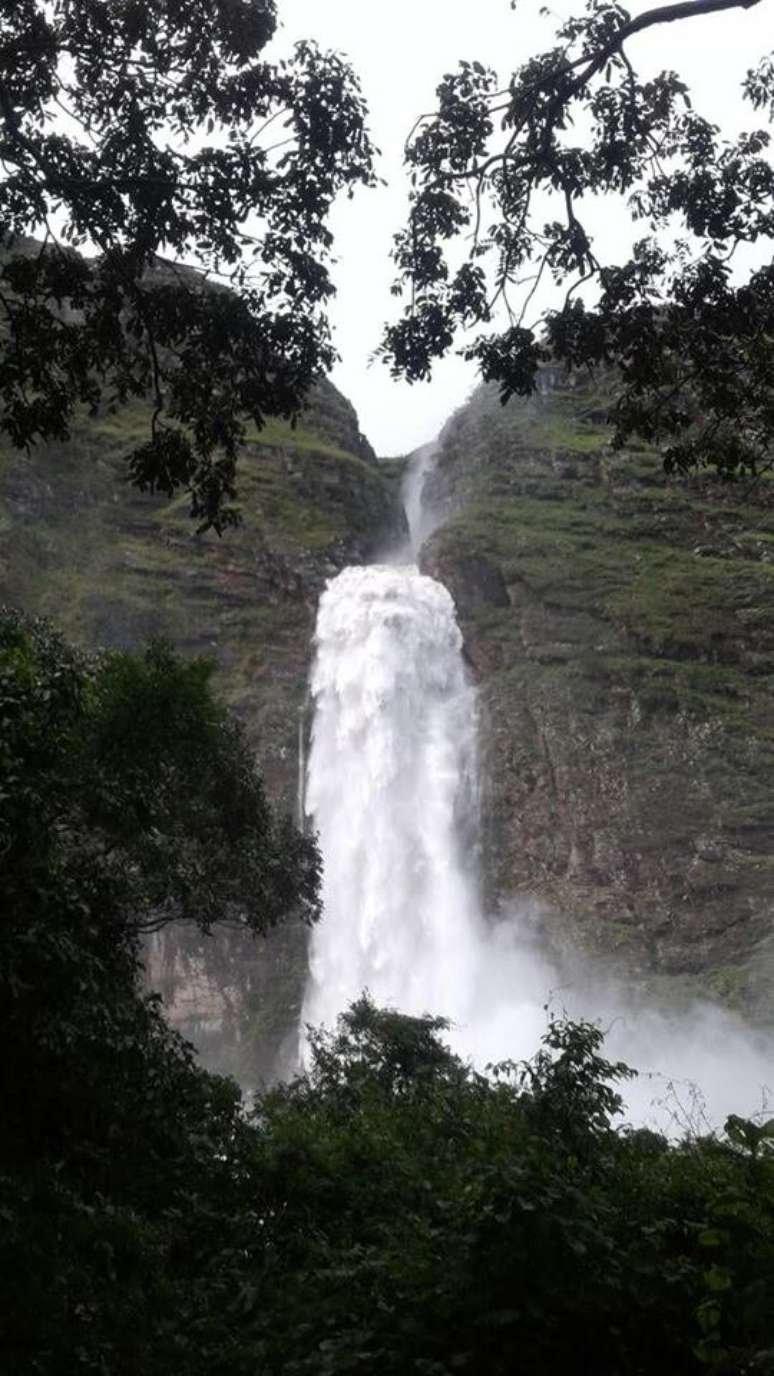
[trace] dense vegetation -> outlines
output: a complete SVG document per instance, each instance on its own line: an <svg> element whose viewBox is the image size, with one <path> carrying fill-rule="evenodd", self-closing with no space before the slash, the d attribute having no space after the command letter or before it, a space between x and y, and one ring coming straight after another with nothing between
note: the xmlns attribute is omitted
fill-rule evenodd
<svg viewBox="0 0 774 1376"><path fill-rule="evenodd" d="M259 428L268 417L297 417L307 391L335 360L325 309L331 294L329 212L337 193L371 181L372 152L357 80L342 58L302 42L284 61L268 61L265 51L278 26L274 0L194 0L184 5L164 0L108 4L100 0L20 0L0 7L0 366L1 430L15 445L67 437L80 408L119 407L134 397L153 397L148 430L129 458L128 473L140 490L188 491L192 516L218 530L233 520L235 462L248 419Z"/></svg>
<svg viewBox="0 0 774 1376"><path fill-rule="evenodd" d="M603 1060L599 1030L552 1019L544 1048L530 1065L502 1065L487 1079L464 1065L443 1046L441 1019L403 1017L360 1001L332 1034L311 1033L309 1074L265 1093L248 1113L233 1082L203 1072L139 983L139 929L184 916L206 928L225 914L259 932L294 909L316 916L317 857L313 844L275 822L235 727L211 698L206 663L178 661L164 646L87 658L69 648L45 626L5 612L0 643L2 929L0 963L4 1016L0 1060L4 1115L0 1151L0 1265L6 1278L2 1346L11 1370L51 1376L75 1372L304 1373L478 1373L598 1370L623 1373L774 1370L767 1348L774 1319L774 1125L729 1120L727 1137L671 1144L653 1133L616 1130L617 1083L631 1072Z"/></svg>
<svg viewBox="0 0 774 1376"><path fill-rule="evenodd" d="M544 1048L529 1066L501 1065L490 1079L472 1073L443 1047L441 1020L400 1016L360 1001L342 1020L336 1035L312 1035L310 1074L263 1097L246 1119L234 1087L195 1068L185 1048L164 1027L153 1004L132 1000L126 983L123 998L100 1010L111 1041L109 1063L82 1035L63 1043L62 1061L84 1080L78 1118L54 1122L20 1154L3 1149L2 1202L10 1320L2 1340L13 1370L43 1372L283 1374L404 1373L609 1372L770 1372L774 1265L774 1127L730 1119L726 1141L699 1140L675 1146L650 1131L615 1131L616 1083L630 1072L603 1059L597 1029L552 1020ZM103 971L103 996L113 996L123 977Z"/></svg>
<svg viewBox="0 0 774 1376"><path fill-rule="evenodd" d="M166 1028L157 1000L140 993L139 935L170 921L192 921L205 931L226 920L259 934L290 914L316 918L319 859L316 846L270 810L241 732L210 695L210 664L180 661L160 644L140 656L117 652L89 658L70 649L46 626L4 611L0 620L0 890L3 895L0 968L3 1033L0 1045L3 1274L14 1281L4 1309L4 1350L14 1370L103 1370L106 1349L121 1351L119 1369L131 1370L138 1341L134 1326L157 1282L168 1285L154 1220L177 1210L200 1179L230 1181L224 1152L236 1130L239 1095L235 1087L209 1078L194 1068L191 1050Z"/></svg>

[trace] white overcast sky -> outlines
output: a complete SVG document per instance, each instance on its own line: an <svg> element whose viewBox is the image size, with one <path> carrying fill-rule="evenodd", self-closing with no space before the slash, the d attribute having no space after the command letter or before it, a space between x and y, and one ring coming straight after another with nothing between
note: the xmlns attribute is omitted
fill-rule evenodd
<svg viewBox="0 0 774 1376"><path fill-rule="evenodd" d="M391 237L405 215L406 187L401 164L402 145L417 115L433 106L433 91L440 77L462 58L477 59L506 75L529 55L549 45L555 20L539 17L539 0L520 0L515 13L505 0L296 0L278 0L282 28L277 49L305 36L347 54L358 73L371 114L371 130L382 155L379 172L389 185L370 192L360 191L352 202L345 202L335 211L337 297L331 310L341 360L333 378L357 408L363 428L381 455L403 453L434 437L446 417L463 401L476 381L471 366L453 357L438 367L431 383L411 386L394 382L383 363L368 361L379 341L383 322L396 313L396 303L389 291L393 271L389 256ZM756 8L703 17L664 27L630 41L628 51L641 73L673 68L688 82L696 108L731 132L761 122L739 99L739 86L745 71L774 46L774 0L763 0ZM629 230L619 209L609 207L596 231L611 249ZM563 0L551 12L562 17L581 7ZM633 15L652 7L654 0L631 4Z"/></svg>

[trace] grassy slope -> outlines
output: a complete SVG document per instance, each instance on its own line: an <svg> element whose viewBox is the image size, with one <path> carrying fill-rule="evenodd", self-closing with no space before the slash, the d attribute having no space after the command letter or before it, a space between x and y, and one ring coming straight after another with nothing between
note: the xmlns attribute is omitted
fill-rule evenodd
<svg viewBox="0 0 774 1376"><path fill-rule="evenodd" d="M595 678L654 685L656 704L663 688L667 705L714 710L746 727L754 720L766 738L774 723L770 676L774 667L774 485L763 481L744 502L745 484L721 487L711 481L667 482L654 454L614 454L609 448L609 431L578 416L579 404L572 393L551 397L550 408L533 405L522 424L489 397L481 421L486 428L499 420L502 451L474 480L475 496L455 518L451 527L457 540L496 557L508 581L521 580L555 610L584 611L601 618L632 638L632 655L592 655L581 667Z"/></svg>
<svg viewBox="0 0 774 1376"><path fill-rule="evenodd" d="M303 700L310 620L309 588L370 540L377 541L393 519L390 495L375 467L327 437L330 416L312 414L298 428L273 420L260 435L250 435L239 469L240 528L223 536L196 536L183 496L170 500L138 495L124 480L123 457L146 433L147 413L136 405L77 427L69 445L36 449L29 457L0 450L0 595L54 620L74 639L85 644L131 644L153 635L166 635L185 650L215 652L221 670L221 691L245 713L260 745L263 706L250 686L272 656L280 677L284 646L300 664L300 680L291 686L294 707ZM275 778L274 786L289 802L288 778Z"/></svg>

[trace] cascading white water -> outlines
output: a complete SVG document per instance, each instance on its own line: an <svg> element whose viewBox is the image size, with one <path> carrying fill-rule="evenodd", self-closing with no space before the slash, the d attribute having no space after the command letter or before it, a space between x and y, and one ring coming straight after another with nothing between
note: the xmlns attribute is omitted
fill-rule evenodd
<svg viewBox="0 0 774 1376"><path fill-rule="evenodd" d="M412 556L416 558L423 542L437 525L437 517L431 506L425 499L425 483L433 470L437 456L437 443L431 442L420 447L412 456L407 467L402 486L402 497L409 533L409 543Z"/></svg>
<svg viewBox="0 0 774 1376"><path fill-rule="evenodd" d="M311 685L315 714L305 803L318 829L324 861L323 897L325 918L312 937L310 980L304 1010L305 1022L331 1024L346 1005L367 987L376 1001L410 1011L441 1010L465 1018L480 932L473 878L461 852L460 830L472 805L475 770L475 695L463 669L461 637L450 595L441 585L409 566L348 568L330 583L321 600L317 628L317 657Z"/></svg>
<svg viewBox="0 0 774 1376"><path fill-rule="evenodd" d="M665 1126L696 1080L703 1090L708 1119L721 1124L726 1113L755 1111L772 1062L771 1038L757 1037L736 1017L704 1003L671 1015L637 1004L630 992L612 990L580 970L560 975L533 946L523 910L493 925L479 911L473 867L463 845L475 793L475 693L463 669L461 637L450 595L440 584L405 565L348 568L330 582L320 602L311 692L315 710L304 803L317 828L324 860L323 919L313 934L302 1024L333 1026L338 1014L367 988L376 1002L406 1011L439 1013L453 1020L450 1043L482 1067L489 1061L532 1056L545 1028L544 1003L558 990L560 1003L574 1016L600 1018L610 1026L606 1051L646 1072L626 1093L630 1117Z"/></svg>

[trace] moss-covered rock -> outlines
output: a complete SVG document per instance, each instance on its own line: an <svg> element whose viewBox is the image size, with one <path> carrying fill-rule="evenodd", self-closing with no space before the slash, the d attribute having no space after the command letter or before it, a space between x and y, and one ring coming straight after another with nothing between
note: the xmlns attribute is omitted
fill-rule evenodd
<svg viewBox="0 0 774 1376"><path fill-rule="evenodd" d="M652 981L683 983L767 1015L774 983L768 946L774 927L774 484L764 478L751 490L702 478L669 482L654 453L613 453L602 420L605 401L588 387L559 388L503 408L492 390L480 389L443 431L428 495L447 515L423 551L423 568L444 580L457 601L470 660L481 683L484 856L490 900L496 903L526 891L543 900L554 943L579 947Z"/></svg>
<svg viewBox="0 0 774 1376"><path fill-rule="evenodd" d="M150 413L140 404L78 424L68 445L38 448L28 455L0 449L0 600L50 618L73 640L86 646L132 646L150 637L167 637L181 651L212 656L217 666L216 689L245 722L274 801L289 812L297 809L300 734L305 730L304 708L318 596L326 581L348 563L363 561L404 535L404 520L395 485L385 478L359 428L353 407L328 383L321 384L298 426L272 420L243 447L238 479L242 524L222 537L196 534L183 496L172 501L139 494L126 483L124 456L147 431ZM285 1041L294 1039L305 969L305 932L288 927L257 947L242 939L217 948L173 933L155 947L154 972L165 980L170 1004L179 1024L210 1050L211 1061L249 1079L270 1071ZM224 1022L232 1035L223 1040Z"/></svg>

